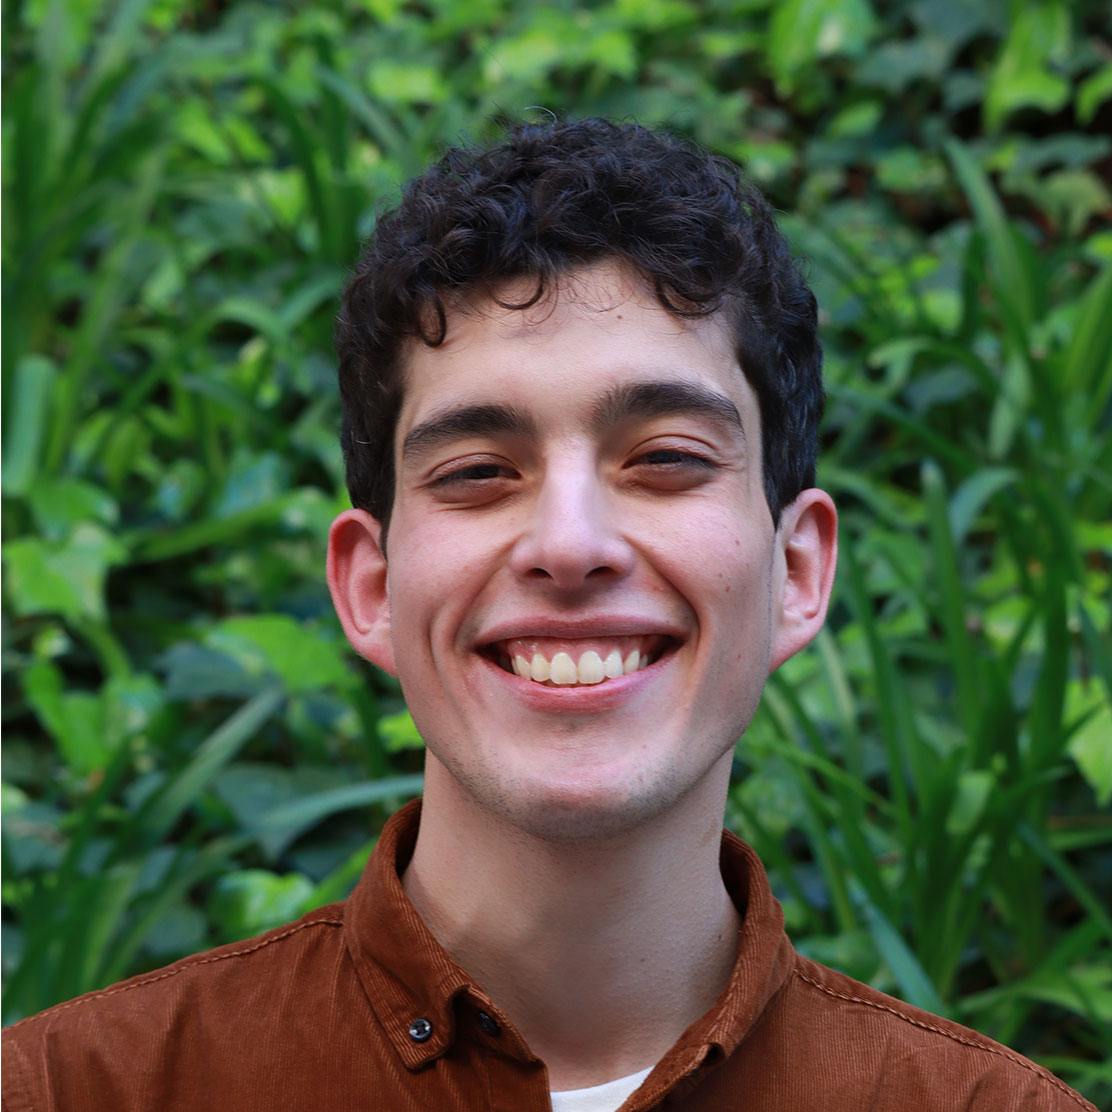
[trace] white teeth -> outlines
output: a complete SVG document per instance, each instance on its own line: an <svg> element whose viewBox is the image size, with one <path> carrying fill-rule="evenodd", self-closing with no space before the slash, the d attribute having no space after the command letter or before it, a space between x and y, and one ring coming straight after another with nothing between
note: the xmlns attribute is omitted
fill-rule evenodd
<svg viewBox="0 0 1112 1112"><path fill-rule="evenodd" d="M543 683L547 681L559 686L586 685L597 685L608 679L616 679L647 667L652 661L648 654L642 655L639 650L634 649L623 659L618 649L612 650L604 657L594 649L582 652L577 664L568 651L558 651L550 661L537 650L530 659L520 654L515 654L510 663L515 674L521 678Z"/></svg>
<svg viewBox="0 0 1112 1112"><path fill-rule="evenodd" d="M551 661L549 678L555 685L572 685L578 682L578 672L575 664L570 655L565 652L557 652Z"/></svg>
<svg viewBox="0 0 1112 1112"><path fill-rule="evenodd" d="M605 675L602 659L597 652L590 650L581 655L578 665L578 682L587 685L593 685L603 682Z"/></svg>

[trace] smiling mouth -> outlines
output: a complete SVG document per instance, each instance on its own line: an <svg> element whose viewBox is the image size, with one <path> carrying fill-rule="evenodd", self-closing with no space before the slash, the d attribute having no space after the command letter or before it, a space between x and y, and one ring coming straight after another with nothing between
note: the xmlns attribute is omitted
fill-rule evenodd
<svg viewBox="0 0 1112 1112"><path fill-rule="evenodd" d="M586 639L526 638L504 640L480 648L480 653L504 670L522 679L552 687L595 686L644 669L678 648L678 639L662 635L587 638Z"/></svg>

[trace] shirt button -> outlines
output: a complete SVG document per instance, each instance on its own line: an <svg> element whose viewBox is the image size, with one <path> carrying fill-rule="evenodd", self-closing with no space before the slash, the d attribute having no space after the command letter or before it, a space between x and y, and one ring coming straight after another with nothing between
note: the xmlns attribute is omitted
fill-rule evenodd
<svg viewBox="0 0 1112 1112"><path fill-rule="evenodd" d="M478 1019L481 1029L489 1036L497 1036L500 1032L500 1028L497 1022L489 1014L484 1011L478 1011Z"/></svg>
<svg viewBox="0 0 1112 1112"><path fill-rule="evenodd" d="M430 1021L425 1018L419 1018L412 1021L409 1027L409 1034L412 1039L417 1042L425 1042L430 1038L433 1032L433 1027Z"/></svg>

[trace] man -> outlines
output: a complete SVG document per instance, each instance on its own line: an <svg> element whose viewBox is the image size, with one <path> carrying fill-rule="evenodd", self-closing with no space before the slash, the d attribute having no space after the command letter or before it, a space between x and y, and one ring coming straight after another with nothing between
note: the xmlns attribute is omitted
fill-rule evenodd
<svg viewBox="0 0 1112 1112"><path fill-rule="evenodd" d="M592 122L521 128L489 151L455 151L407 187L399 207L383 216L346 292L337 335L351 509L333 523L327 579L347 636L358 652L397 676L428 748L424 799L391 819L353 897L289 926L60 1006L16 1026L8 1036L6 1108L714 1109L1075 1109L1092 1107L1044 1070L978 1034L908 1006L795 954L757 857L721 828L733 748L755 712L766 675L812 639L823 622L835 566L836 510L813 483L821 388L815 305L762 198L727 165L686 144L635 126Z"/></svg>

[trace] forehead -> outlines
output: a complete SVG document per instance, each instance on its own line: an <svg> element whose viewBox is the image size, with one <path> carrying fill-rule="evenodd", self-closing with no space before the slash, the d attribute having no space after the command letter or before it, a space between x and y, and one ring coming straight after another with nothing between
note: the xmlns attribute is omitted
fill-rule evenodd
<svg viewBox="0 0 1112 1112"><path fill-rule="evenodd" d="M720 314L684 319L666 310L644 281L620 265L602 262L559 277L537 303L521 310L505 306L527 302L537 290L535 278L509 281L485 296L472 296L448 309L445 341L435 349L412 341L403 364L404 389L395 442L400 448L410 430L434 414L466 406L509 404L535 415L534 424L549 430L576 421L591 411L597 417L603 399L639 383L680 384L725 396L752 424L756 417L756 399L737 362L731 331Z"/></svg>

